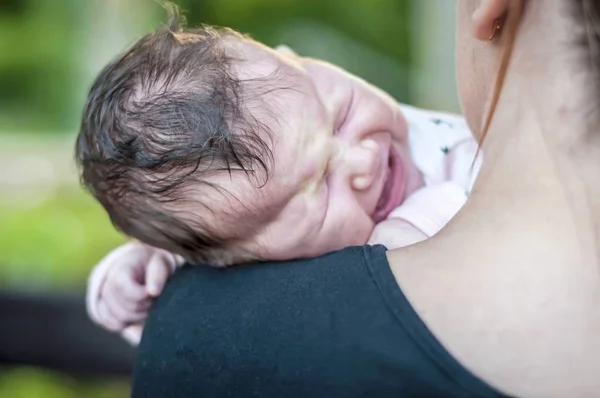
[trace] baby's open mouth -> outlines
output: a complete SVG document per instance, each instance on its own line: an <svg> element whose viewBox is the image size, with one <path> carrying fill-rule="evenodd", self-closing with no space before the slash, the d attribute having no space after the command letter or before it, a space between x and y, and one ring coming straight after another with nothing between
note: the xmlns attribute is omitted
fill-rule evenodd
<svg viewBox="0 0 600 398"><path fill-rule="evenodd" d="M373 222L378 223L386 219L389 214L401 204L404 194L405 182L404 169L399 154L393 146L390 149L388 160L388 167L386 171L386 177L383 189L375 210L372 216Z"/></svg>

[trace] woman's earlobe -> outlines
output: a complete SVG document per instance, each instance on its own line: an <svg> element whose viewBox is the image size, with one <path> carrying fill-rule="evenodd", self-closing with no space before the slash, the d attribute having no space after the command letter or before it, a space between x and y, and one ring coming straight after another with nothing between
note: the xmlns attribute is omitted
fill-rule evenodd
<svg viewBox="0 0 600 398"><path fill-rule="evenodd" d="M507 11L509 0L481 0L479 7L475 11L472 16L473 30L475 38L482 41L491 41L496 37L501 29L501 22Z"/></svg>
<svg viewBox="0 0 600 398"><path fill-rule="evenodd" d="M494 23L494 24L491 35L489 36L488 41L492 41L496 36L496 34L500 31L501 27L500 21L498 20L497 19Z"/></svg>

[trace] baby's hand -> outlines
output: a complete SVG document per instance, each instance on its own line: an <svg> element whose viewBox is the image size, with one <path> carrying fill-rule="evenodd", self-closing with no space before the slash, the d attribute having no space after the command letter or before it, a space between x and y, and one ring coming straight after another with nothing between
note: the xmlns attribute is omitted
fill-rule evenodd
<svg viewBox="0 0 600 398"><path fill-rule="evenodd" d="M410 223L401 219L387 219L376 225L369 239L368 245L382 244L389 250L403 247L418 243L428 238L428 236Z"/></svg>
<svg viewBox="0 0 600 398"><path fill-rule="evenodd" d="M93 321L111 331L119 332L133 344L139 343L143 326L153 299L159 295L168 279L182 259L162 250L137 242L130 242L114 250L108 255L94 268L88 282L87 301L88 312Z"/></svg>
<svg viewBox="0 0 600 398"><path fill-rule="evenodd" d="M369 240L368 244L383 244L389 249L403 247L420 242L438 233L457 213L466 201L467 197L463 189L458 185L452 182L446 182L439 184L422 188L411 195L397 208L392 212L388 218L376 226Z"/></svg>

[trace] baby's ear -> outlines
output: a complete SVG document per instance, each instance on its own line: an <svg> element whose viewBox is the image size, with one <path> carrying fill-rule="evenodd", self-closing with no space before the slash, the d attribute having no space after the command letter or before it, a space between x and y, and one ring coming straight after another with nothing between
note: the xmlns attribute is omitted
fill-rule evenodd
<svg viewBox="0 0 600 398"><path fill-rule="evenodd" d="M275 47L275 49L276 51L286 55L295 56L297 55L289 46L285 45L279 45Z"/></svg>

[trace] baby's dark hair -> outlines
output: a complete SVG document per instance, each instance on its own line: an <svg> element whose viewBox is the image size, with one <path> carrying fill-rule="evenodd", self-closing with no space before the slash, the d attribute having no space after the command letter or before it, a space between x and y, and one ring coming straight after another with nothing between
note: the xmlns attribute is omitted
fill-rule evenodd
<svg viewBox="0 0 600 398"><path fill-rule="evenodd" d="M217 173L242 173L248 178L268 178L272 154L266 140L269 136L268 129L248 112L245 100L249 86L257 82L239 79L232 67L237 63L230 45L231 40L242 40L243 36L231 30L210 27L183 29L184 21L175 5L166 4L170 17L168 25L144 36L120 57L105 67L93 83L83 113L81 128L77 139L75 153L82 183L105 208L114 226L127 235L149 244L181 255L189 261L199 263L225 264L245 258L231 248L251 230L252 221L266 216L259 211L248 211L230 231L207 223L191 211L201 205L210 212L212 207L190 194L202 186L226 196L230 193L207 180ZM239 218L241 214L231 212L230 217Z"/></svg>

